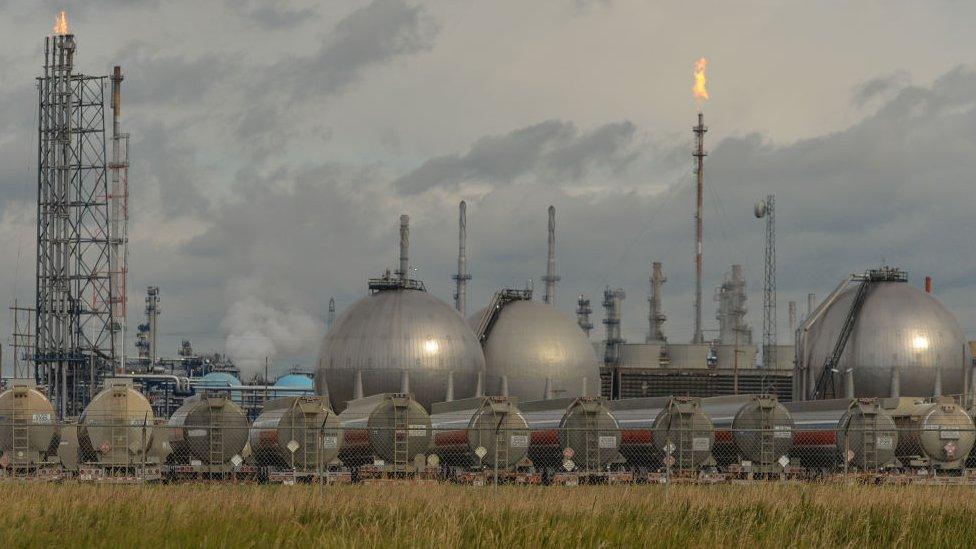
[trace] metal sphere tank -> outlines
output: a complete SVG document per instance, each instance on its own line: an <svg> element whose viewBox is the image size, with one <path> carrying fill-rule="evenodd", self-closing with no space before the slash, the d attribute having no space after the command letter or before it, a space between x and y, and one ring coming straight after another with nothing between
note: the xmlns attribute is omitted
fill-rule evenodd
<svg viewBox="0 0 976 549"><path fill-rule="evenodd" d="M528 424L515 403L507 397L491 396L444 403L435 403L432 408L431 422L434 433L434 446L442 463L471 467L480 465L489 468L494 468L496 464L502 469L514 468L527 455L529 438ZM485 450L484 457L478 457L478 448Z"/></svg>
<svg viewBox="0 0 976 549"><path fill-rule="evenodd" d="M956 318L932 295L900 281L880 281L870 285L852 332L839 361L835 381L837 397L844 394L845 372L852 368L854 397L931 396L935 393L937 369L941 378L941 394L962 394L968 353L964 335ZM805 337L803 360L808 367L807 398L812 398L816 378L834 348L858 289L856 285L842 293L809 328ZM892 395L893 371L896 367L899 390L897 395Z"/></svg>
<svg viewBox="0 0 976 549"><path fill-rule="evenodd" d="M548 398L561 398L598 395L600 382L599 363L592 345L574 318L548 304L531 300L516 300L503 305L484 343L486 390L492 394L504 394L503 385L507 385L507 394L526 401ZM476 325L483 313L483 309L469 318L469 323Z"/></svg>
<svg viewBox="0 0 976 549"><path fill-rule="evenodd" d="M275 399L265 404L261 413L252 424L249 435L250 446L258 464L289 467L304 471L324 470L338 457L341 441L340 421L330 408L326 398L314 396L292 396Z"/></svg>
<svg viewBox="0 0 976 549"><path fill-rule="evenodd" d="M0 393L0 455L6 455L10 464L32 464L40 462L46 455L52 453L51 446L58 432L53 405L40 391L25 385L17 385Z"/></svg>
<svg viewBox="0 0 976 549"><path fill-rule="evenodd" d="M343 409L347 402L358 396L397 392L409 392L426 408L432 403L447 400L448 378L452 378L455 398L474 396L478 375L484 368L485 362L481 347L471 330L457 312L447 304L423 290L421 284L406 280L407 287L398 287L392 280L390 289L374 289L374 293L358 301L341 314L324 338L315 382L318 395L328 395L335 409ZM357 382L362 386L362 395L354 395ZM408 386L404 388L405 374Z"/></svg>
<svg viewBox="0 0 976 549"><path fill-rule="evenodd" d="M173 458L180 463L195 465L194 460L205 466L228 465L236 455L241 457L248 440L249 430L248 420L240 406L225 397L202 394L187 399L182 406L175 411L168 422L169 436L169 444L172 449Z"/></svg>
<svg viewBox="0 0 976 549"><path fill-rule="evenodd" d="M430 415L411 395L395 393L374 395L349 402L347 407L339 416L344 438L340 458L348 465L361 465L373 463L376 458L393 467L406 467L414 463L418 456L425 457L432 440Z"/></svg>
<svg viewBox="0 0 976 549"><path fill-rule="evenodd" d="M86 461L91 458L101 464L118 465L127 465L140 462L144 453L151 445L155 417L151 406L147 398L127 383L113 383L96 395L85 409L79 419L78 439L80 448L86 456Z"/></svg>

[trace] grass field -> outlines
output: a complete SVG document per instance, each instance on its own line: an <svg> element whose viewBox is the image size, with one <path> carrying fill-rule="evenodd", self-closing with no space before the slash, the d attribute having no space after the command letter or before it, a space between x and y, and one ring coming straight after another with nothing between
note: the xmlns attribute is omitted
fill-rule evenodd
<svg viewBox="0 0 976 549"><path fill-rule="evenodd" d="M879 487L792 485L580 487L501 487L497 489L432 485L317 487L230 486L224 485L133 486L36 485L0 484L0 547L40 546L175 547L371 546L375 547L506 546L785 546L970 546L976 538L976 490L963 487Z"/></svg>

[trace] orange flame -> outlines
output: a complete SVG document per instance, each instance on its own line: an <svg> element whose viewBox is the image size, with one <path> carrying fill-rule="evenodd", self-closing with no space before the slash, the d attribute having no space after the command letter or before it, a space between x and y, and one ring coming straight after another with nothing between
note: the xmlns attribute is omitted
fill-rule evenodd
<svg viewBox="0 0 976 549"><path fill-rule="evenodd" d="M703 57L695 62L694 69L694 81L692 91L698 105L701 106L702 102L709 99L709 95L706 87L707 81L705 73L708 64L707 59Z"/></svg>
<svg viewBox="0 0 976 549"><path fill-rule="evenodd" d="M56 22L53 28L54 34L59 35L65 35L69 33L69 30L66 12L62 9L56 19Z"/></svg>

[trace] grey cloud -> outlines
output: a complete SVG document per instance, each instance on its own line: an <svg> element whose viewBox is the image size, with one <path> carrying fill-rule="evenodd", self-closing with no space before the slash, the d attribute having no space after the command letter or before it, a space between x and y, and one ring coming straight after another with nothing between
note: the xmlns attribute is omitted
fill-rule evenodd
<svg viewBox="0 0 976 549"><path fill-rule="evenodd" d="M279 5L273 5L260 1L256 2L252 1L242 10L242 14L264 28L269 30L293 27L300 23L308 20L317 14L311 9L293 9ZM233 8L241 3L237 0L231 0L226 3Z"/></svg>
<svg viewBox="0 0 976 549"><path fill-rule="evenodd" d="M308 98L339 93L359 78L363 70L371 66L385 63L396 57L424 52L432 48L439 29L431 15L422 7L408 4L401 0L374 0L367 5L354 11L339 22L317 52L310 56L297 56L277 64L274 70L275 78L295 98Z"/></svg>
<svg viewBox="0 0 976 549"><path fill-rule="evenodd" d="M632 150L636 129L631 122L610 123L582 134L572 122L548 120L531 126L520 128L502 136L486 136L476 141L465 155L456 154L432 158L413 171L396 180L393 185L401 192L409 194L422 192L434 188L452 189L465 182L510 183L521 176L532 175L549 180L565 183L577 181L593 169L605 168L618 173L636 158L636 153Z"/></svg>
<svg viewBox="0 0 976 549"><path fill-rule="evenodd" d="M889 74L871 79L859 85L855 88L852 100L855 106L861 107L874 98L893 91L897 91L909 85L911 81L910 75L907 71L899 70Z"/></svg>

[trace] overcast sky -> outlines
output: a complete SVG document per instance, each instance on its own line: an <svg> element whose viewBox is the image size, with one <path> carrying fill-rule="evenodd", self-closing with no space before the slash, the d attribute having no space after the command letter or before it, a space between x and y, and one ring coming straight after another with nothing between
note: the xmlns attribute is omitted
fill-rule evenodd
<svg viewBox="0 0 976 549"><path fill-rule="evenodd" d="M743 263L750 291L749 318L758 340L761 330L762 223L752 217L752 203L769 192L777 197L779 328L786 341L787 301L828 293L844 275L886 262L909 270L913 285L930 273L938 296L957 315L969 337L976 336L976 256L973 252L976 158L976 73L974 66L976 5L968 2L655 2L612 0L491 1L171 2L82 1L53 3L0 0L0 255L0 303L33 300L37 74L42 63L42 44L62 6L78 41L77 66L88 74L108 74L115 63L123 66L123 125L131 134L130 327L141 320L145 285L161 286L161 353L174 354L185 337L199 350L226 350L244 363L310 364L321 339L328 300L333 295L340 310L365 294L365 279L394 264L399 213L412 215L411 258L431 292L450 302L456 251L457 201L467 199L472 311L499 287L539 279L545 268L546 206L557 207L558 307L570 314L580 292L598 304L606 284L625 289L624 337L642 342L647 329L647 280L652 259L664 263L666 335L675 342L691 337L693 284L692 64L700 55L710 59L705 207L705 326L716 328L712 291L732 263ZM0 334L11 332L4 314Z"/></svg>

